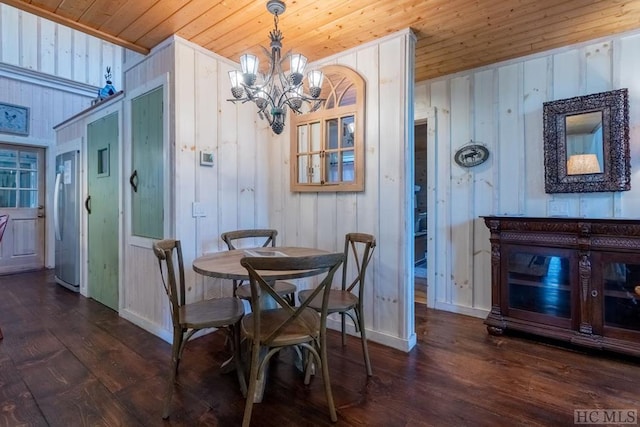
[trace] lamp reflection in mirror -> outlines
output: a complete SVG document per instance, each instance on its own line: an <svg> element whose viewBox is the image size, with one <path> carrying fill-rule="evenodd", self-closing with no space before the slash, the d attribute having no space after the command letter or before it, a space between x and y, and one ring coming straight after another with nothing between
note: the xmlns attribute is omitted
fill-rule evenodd
<svg viewBox="0 0 640 427"><path fill-rule="evenodd" d="M229 73L233 98L228 100L234 103L252 101L257 105L259 118L268 120L272 130L276 134L280 134L284 129L287 107L297 114L302 114L303 101L311 105L308 111L316 111L321 105L324 100L319 98L323 80L322 71L314 70L308 73L308 86L309 94L304 93L303 82L307 58L300 54L288 54L281 60L281 52L283 35L278 28L278 18L286 9L285 3L280 0L268 0L267 5L268 11L274 15L274 29L269 33L271 50L270 54L263 46L264 53L269 56L269 71L264 75L259 74L259 59L253 54L243 54L240 59L242 71L234 70ZM290 60L290 66L288 76L282 69L282 63L288 56Z"/></svg>
<svg viewBox="0 0 640 427"><path fill-rule="evenodd" d="M594 154L576 154L570 156L567 162L567 175L581 175L598 173L602 172L597 156Z"/></svg>

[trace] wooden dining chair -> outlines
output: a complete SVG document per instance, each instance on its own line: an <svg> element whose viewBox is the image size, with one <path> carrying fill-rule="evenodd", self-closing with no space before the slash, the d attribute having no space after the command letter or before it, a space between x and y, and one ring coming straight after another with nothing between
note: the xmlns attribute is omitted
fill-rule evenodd
<svg viewBox="0 0 640 427"><path fill-rule="evenodd" d="M361 233L348 233L345 237L344 253L345 259L342 274L341 289L332 289L329 294L328 307L328 314L340 313L341 319L342 345L346 345L346 333L345 316L349 316L353 321L356 331L360 333L365 367L368 376L372 376L372 371L367 344L363 304L365 287L365 274L376 245L376 240L373 235ZM313 290L304 290L299 292L299 301L304 302L314 295ZM316 296L308 305L319 311L323 308L323 301ZM350 259L355 265L355 278L348 280Z"/></svg>
<svg viewBox="0 0 640 427"><path fill-rule="evenodd" d="M153 246L153 250L158 260L162 281L169 300L173 327L172 357L162 418L168 418L171 400L180 362L185 345L195 332L207 328L221 328L228 332L234 355L234 359L242 393L246 395L246 385L240 351L240 321L244 314L244 306L238 298L230 297L204 300L186 304L185 297L185 278L181 245L179 240L168 239L155 242Z"/></svg>
<svg viewBox="0 0 640 427"><path fill-rule="evenodd" d="M261 247L276 247L276 242L277 230L273 229L245 229L225 232L221 234L221 238L226 244L229 250L241 249L241 246L248 247L250 246L255 247L257 245ZM275 282L274 288L279 295L286 297L291 305L295 305L295 293L297 289L296 285L290 282L280 280ZM233 280L234 295L242 299L249 300L251 296L250 287L248 284L238 280ZM244 245L249 242L249 246Z"/></svg>
<svg viewBox="0 0 640 427"><path fill-rule="evenodd" d="M279 304L277 309L263 309L260 304L252 304L252 313L246 315L241 322L244 335L251 344L251 360L249 370L249 383L242 427L250 426L255 393L259 382L264 383L264 374L271 358L283 348L293 346L304 349L309 357L306 371L310 372L311 355L322 373L326 397L331 421L336 422L337 417L330 384L326 343L326 324L328 295L335 272L343 262L344 253L331 253L316 256L298 257L243 257L240 264L248 270L252 300L257 301L261 293L267 293ZM308 302L296 307L289 304L288 300L277 293L270 283L261 276L260 271L291 271L293 270L309 270L325 275L320 284L312 291L311 298L319 297L323 302L319 316L316 310L308 307ZM305 384L309 381L308 373L305 377Z"/></svg>
<svg viewBox="0 0 640 427"><path fill-rule="evenodd" d="M0 215L0 241L2 240L4 233L8 223L9 217L9 215ZM3 340L3 335L2 330L0 327L0 340Z"/></svg>

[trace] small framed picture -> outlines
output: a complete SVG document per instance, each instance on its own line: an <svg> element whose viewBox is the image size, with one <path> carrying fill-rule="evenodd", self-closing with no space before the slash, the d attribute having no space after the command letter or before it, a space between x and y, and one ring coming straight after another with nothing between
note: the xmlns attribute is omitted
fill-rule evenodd
<svg viewBox="0 0 640 427"><path fill-rule="evenodd" d="M29 108L4 103L0 103L0 132L26 136L29 134Z"/></svg>
<svg viewBox="0 0 640 427"><path fill-rule="evenodd" d="M214 162L213 153L209 151L201 151L200 154L200 165L203 166L213 166Z"/></svg>

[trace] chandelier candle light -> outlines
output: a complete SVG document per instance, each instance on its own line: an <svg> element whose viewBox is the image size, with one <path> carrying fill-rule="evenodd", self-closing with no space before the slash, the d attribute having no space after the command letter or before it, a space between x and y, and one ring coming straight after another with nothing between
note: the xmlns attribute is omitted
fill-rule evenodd
<svg viewBox="0 0 640 427"><path fill-rule="evenodd" d="M284 129L287 105L294 113L302 114L301 108L304 102L311 104L310 111L316 111L321 105L324 100L319 98L323 79L323 72L316 70L311 71L307 74L309 90L309 94L304 93L303 80L307 58L300 54L287 53L281 60L282 34L278 27L278 18L286 9L285 3L280 0L269 0L266 6L268 11L274 15L274 29L269 33L271 52L262 46L263 51L269 56L269 71L266 75L259 74L259 59L253 54L243 54L240 59L242 71L236 70L228 72L231 83L231 91L234 98L228 100L234 103L252 101L256 104L260 118L268 120L272 130L276 134L281 134ZM290 66L289 73L285 74L282 69L282 62L290 57Z"/></svg>

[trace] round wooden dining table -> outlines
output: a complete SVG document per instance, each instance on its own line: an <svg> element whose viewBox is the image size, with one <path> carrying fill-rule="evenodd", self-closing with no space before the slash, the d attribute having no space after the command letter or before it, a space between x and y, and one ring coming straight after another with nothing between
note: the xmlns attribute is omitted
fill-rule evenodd
<svg viewBox="0 0 640 427"><path fill-rule="evenodd" d="M248 256L264 256L268 257L283 256L297 257L304 256L315 256L330 253L327 251L313 248L299 247L261 247L259 248L244 248L207 254L194 259L192 266L194 271L206 276L240 281L249 280L248 272L240 263L241 259ZM260 271L260 275L267 280L281 280L301 278L319 274L317 270L294 270L290 271ZM254 399L255 404L261 402L263 396L266 371L259 380ZM261 305L272 308L274 303L269 295L263 295ZM233 365L231 359L223 363L222 371L227 372ZM300 370L303 367L300 362Z"/></svg>
<svg viewBox="0 0 640 427"><path fill-rule="evenodd" d="M330 253L327 251L315 248L299 247L262 247L258 248L245 248L206 254L195 259L192 265L194 271L205 276L235 280L247 280L249 279L247 270L240 264L240 260L244 257L251 256L264 256L268 257L277 256L288 256L292 257L309 256L315 256ZM292 271L261 271L260 273L265 279L278 280L294 279L306 277L310 275L309 271L305 270L296 270ZM318 273L312 271L311 276Z"/></svg>

